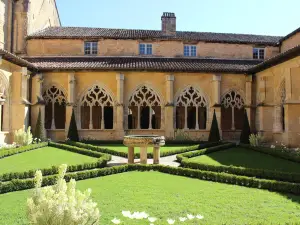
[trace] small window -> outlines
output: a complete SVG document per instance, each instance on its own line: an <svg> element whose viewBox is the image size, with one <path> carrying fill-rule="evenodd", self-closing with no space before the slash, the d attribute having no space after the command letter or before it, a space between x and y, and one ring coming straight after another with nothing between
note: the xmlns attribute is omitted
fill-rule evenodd
<svg viewBox="0 0 300 225"><path fill-rule="evenodd" d="M98 53L98 43L96 42L85 42L84 45L84 49L85 55L97 55Z"/></svg>
<svg viewBox="0 0 300 225"><path fill-rule="evenodd" d="M146 44L142 43L140 44L139 45L139 54L142 55L152 55L152 44Z"/></svg>
<svg viewBox="0 0 300 225"><path fill-rule="evenodd" d="M197 50L196 45L184 45L184 56L195 57L196 57L197 53Z"/></svg>
<svg viewBox="0 0 300 225"><path fill-rule="evenodd" d="M253 59L264 59L265 51L265 49L263 48L253 48Z"/></svg>

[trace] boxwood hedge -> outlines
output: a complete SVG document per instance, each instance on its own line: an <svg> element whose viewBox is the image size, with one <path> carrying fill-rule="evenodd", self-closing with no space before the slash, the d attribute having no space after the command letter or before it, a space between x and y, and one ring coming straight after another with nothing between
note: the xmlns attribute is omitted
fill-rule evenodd
<svg viewBox="0 0 300 225"><path fill-rule="evenodd" d="M129 165L118 166L114 167L90 170L71 173L67 173L65 177L68 182L72 178L76 180L81 180L109 175L119 173L130 171L152 171L150 170L158 171L164 173L194 178L204 180L237 185L255 188L265 189L267 190L280 192L296 194L300 194L300 184L280 181L272 180L268 180L230 174L207 171L197 170L199 169L181 168L173 167L161 165L153 165L127 164ZM22 190L32 188L34 187L34 181L31 177L30 179L17 179L9 181L10 182L0 183L0 193L4 193L14 191ZM56 179L56 175L52 175L44 177L43 182L43 186L50 185L54 184Z"/></svg>
<svg viewBox="0 0 300 225"><path fill-rule="evenodd" d="M77 153L93 157L99 159L95 162L86 163L74 165L68 165L67 171L70 172L79 171L97 168L101 168L106 166L108 161L111 159L111 155L96 152L92 152L92 151L72 146L51 142L50 141L49 146L55 147L60 149ZM21 172L17 172L1 174L0 177L0 182L8 181L14 179L23 179L30 178L34 177L35 171L36 170L28 170L30 171ZM58 166L53 166L50 168L46 168L40 169L44 175L48 175L57 174L58 172Z"/></svg>
<svg viewBox="0 0 300 225"><path fill-rule="evenodd" d="M126 152L120 152L112 149L104 148L100 146L95 146L95 145L78 142L67 141L66 144L92 150L93 151L105 153L109 154L126 158L128 157L128 153ZM203 148L208 147L215 146L220 144L220 142L215 142L213 143L203 143L191 146L185 147L180 148L166 151L160 152L160 156L163 157L177 154L187 152L194 151ZM148 158L153 158L153 154L154 153L150 152L146 154ZM140 153L135 153L135 158L139 158L140 157Z"/></svg>

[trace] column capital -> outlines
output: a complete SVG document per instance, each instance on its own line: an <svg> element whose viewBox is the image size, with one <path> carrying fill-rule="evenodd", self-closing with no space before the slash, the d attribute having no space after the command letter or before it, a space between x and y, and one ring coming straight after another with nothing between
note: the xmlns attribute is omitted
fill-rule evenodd
<svg viewBox="0 0 300 225"><path fill-rule="evenodd" d="M41 73L39 73L35 76L37 76L37 80L40 84L41 83L44 81L43 74Z"/></svg>
<svg viewBox="0 0 300 225"><path fill-rule="evenodd" d="M253 80L253 79L252 75L246 75L246 82L252 82Z"/></svg>
<svg viewBox="0 0 300 225"><path fill-rule="evenodd" d="M213 77L213 81L219 81L220 83L221 79L221 74L214 74Z"/></svg>
<svg viewBox="0 0 300 225"><path fill-rule="evenodd" d="M116 80L124 80L124 74L123 74L119 73L121 74L116 74Z"/></svg>
<svg viewBox="0 0 300 225"><path fill-rule="evenodd" d="M166 80L169 81L174 81L175 79L174 75L166 75Z"/></svg>

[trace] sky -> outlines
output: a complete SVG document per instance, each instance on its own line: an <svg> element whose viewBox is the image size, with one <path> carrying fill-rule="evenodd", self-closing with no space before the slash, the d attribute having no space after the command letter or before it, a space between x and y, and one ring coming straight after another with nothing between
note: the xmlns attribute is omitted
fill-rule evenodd
<svg viewBox="0 0 300 225"><path fill-rule="evenodd" d="M161 16L163 12L175 12L177 19L177 30L184 31L217 32L224 33L238 33L251 34L274 35L284 36L296 29L300 26L300 15L299 11L300 5L300 0L201 0L100 0L56 0L61 20L63 26L71 26L90 27L113 28L142 29L161 30Z"/></svg>

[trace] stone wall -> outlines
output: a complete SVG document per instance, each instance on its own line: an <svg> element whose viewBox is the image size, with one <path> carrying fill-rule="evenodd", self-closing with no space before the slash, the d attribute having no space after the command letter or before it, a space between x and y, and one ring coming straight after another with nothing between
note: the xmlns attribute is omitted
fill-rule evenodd
<svg viewBox="0 0 300 225"><path fill-rule="evenodd" d="M75 56L84 55L84 40L76 39L32 39L27 41L27 54L30 56L48 56L71 55ZM203 42L196 43L186 43L189 44L197 44L197 56L200 57L230 58L243 59L253 59L252 50L255 45L235 44L207 43ZM120 40L102 39L98 41L98 56L134 56L139 55L139 40ZM182 57L183 53L184 43L181 41L148 41L145 43L152 43L153 55L167 57ZM265 49L265 55L267 59L278 54L280 48L268 46Z"/></svg>
<svg viewBox="0 0 300 225"><path fill-rule="evenodd" d="M256 97L257 108L256 113L256 118L257 130L262 132L268 140L282 142L292 145L299 145L300 143L299 139L300 127L300 90L298 87L299 82L300 62L300 57L294 58L278 65L256 74L256 81L255 85L257 86ZM284 110L284 119L282 116L282 110ZM282 95L286 96L282 102ZM283 127L283 118L285 127Z"/></svg>
<svg viewBox="0 0 300 225"><path fill-rule="evenodd" d="M284 52L300 44L300 34L299 32L295 34L282 42L280 48L281 52Z"/></svg>

